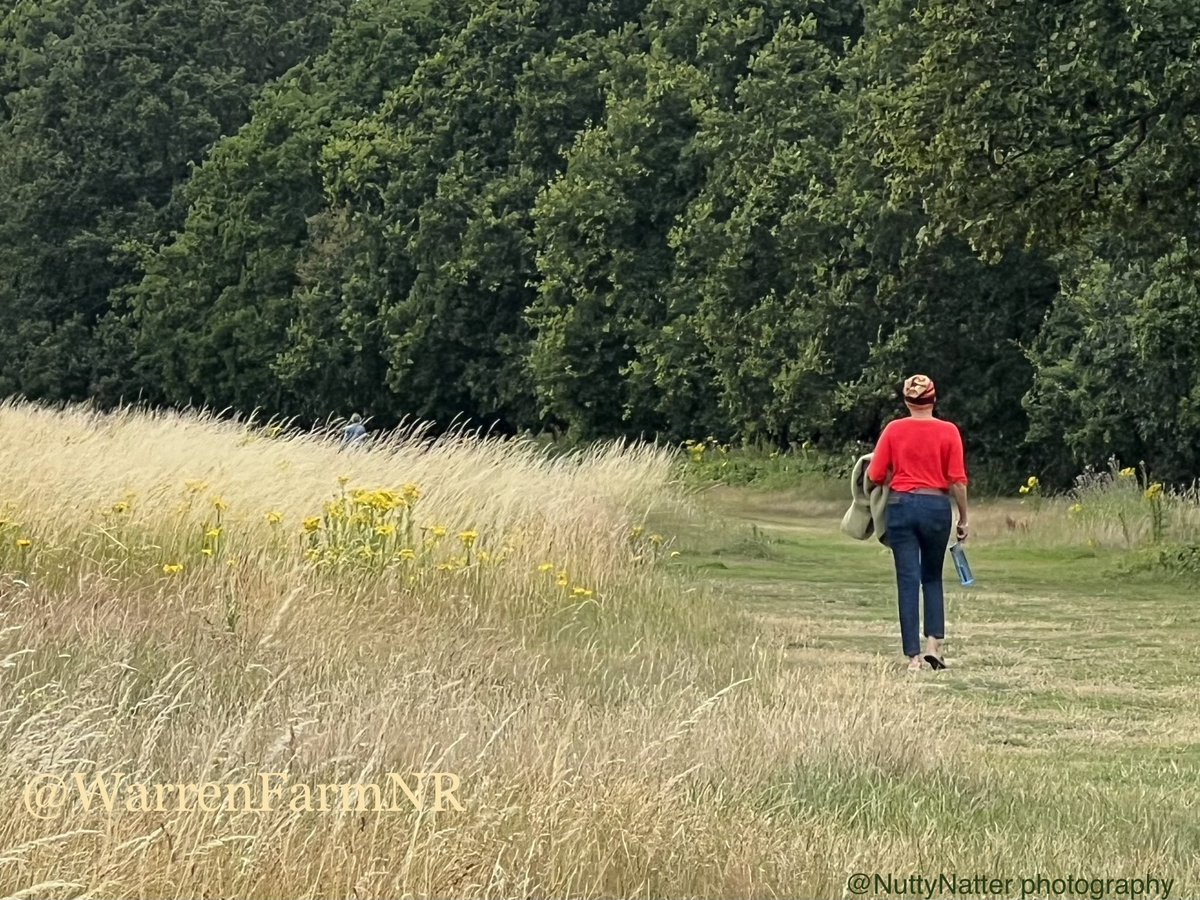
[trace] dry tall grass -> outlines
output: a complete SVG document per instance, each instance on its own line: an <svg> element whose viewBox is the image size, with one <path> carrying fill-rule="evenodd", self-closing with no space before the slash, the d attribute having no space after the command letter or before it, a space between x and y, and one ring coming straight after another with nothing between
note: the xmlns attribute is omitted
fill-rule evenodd
<svg viewBox="0 0 1200 900"><path fill-rule="evenodd" d="M1085 546L1097 550L1127 550L1159 544L1194 544L1200 541L1200 487L1195 484L1187 488L1167 487L1153 481L1144 471L1124 466L1113 459L1104 470L1090 467L1077 477L1072 489L1049 496L1041 496L1040 489L1020 498L991 503L972 516L974 534L982 537L1008 539L1014 544L1035 547Z"/></svg>
<svg viewBox="0 0 1200 900"><path fill-rule="evenodd" d="M909 867L930 846L928 828L896 827L872 797L871 780L936 785L954 777L959 738L912 687L884 668L812 678L794 671L722 598L671 579L655 563L670 547L631 533L656 509L685 509L668 484L670 457L655 448L610 446L570 458L550 458L526 444L458 436L431 444L414 435L365 453L198 418L53 412L13 403L0 408L0 457L5 473L0 571L0 743L4 750L4 801L13 812L0 823L0 893L25 897L353 897L840 896L847 873ZM117 773L145 783L255 782L263 772L287 773L293 783L374 782L417 770L455 773L463 810L271 811L124 808L84 811L74 802L36 815L25 805L32 776ZM343 489L402 489L416 484L415 523L449 530L443 539L424 531L416 559L313 561L303 524ZM991 859L989 842L955 844L967 858ZM1037 844L1046 855L1071 849L1066 835ZM456 544L459 531L478 532L470 549ZM921 729L941 734L936 742L911 739Z"/></svg>

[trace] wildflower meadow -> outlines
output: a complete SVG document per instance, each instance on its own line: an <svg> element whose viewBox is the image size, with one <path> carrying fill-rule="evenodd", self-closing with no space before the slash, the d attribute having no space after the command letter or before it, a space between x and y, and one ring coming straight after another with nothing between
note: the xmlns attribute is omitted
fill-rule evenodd
<svg viewBox="0 0 1200 900"><path fill-rule="evenodd" d="M44 897L593 896L652 892L749 894L814 878L798 850L816 840L834 860L856 839L813 820L798 829L778 827L762 805L800 755L818 767L855 758L907 759L876 726L897 717L899 690L880 672L866 681L805 689L719 591L667 571L681 554L667 525L695 518L690 499L673 487L672 450L615 444L552 458L529 445L460 434L429 440L416 431L366 452L202 417L56 412L11 403L0 408L0 454L9 473L0 528L0 721L5 749L5 802L14 812L0 824L0 887L16 895ZM140 803L31 809L30 779L123 776L139 784L245 783L271 771L314 782L379 780L391 772L452 772L464 810L375 812L147 810Z"/></svg>
<svg viewBox="0 0 1200 900"><path fill-rule="evenodd" d="M1200 796L1172 775L1192 766L1184 745L1196 726L1186 681L1169 663L1200 623L1153 572L1129 569L1118 601L1108 559L1158 564L1141 549L1174 547L1195 520L1193 500L1119 469L1088 474L1070 496L1042 496L1035 511L1030 489L980 506L973 560L981 588L948 594L950 671L909 679L895 665L891 570L883 549L851 544L836 533L842 484L787 490L721 485L704 469L714 451L616 442L552 456L528 441L407 429L368 449L207 416L50 410L11 402L0 407L0 454L9 475L0 504L0 722L7 815L0 824L0 893L13 898L843 896L851 874L903 870L935 857L964 871L1150 868L1195 885L1194 825L1183 811ZM316 785L385 785L409 773L439 773L438 804L320 806ZM1131 676L1121 616L1149 625L1175 618ZM825 481L819 466L779 457L748 462L726 447L720 460ZM230 799L260 783L277 786L278 804L205 803L200 785ZM95 786L123 780L139 788L111 795Z"/></svg>

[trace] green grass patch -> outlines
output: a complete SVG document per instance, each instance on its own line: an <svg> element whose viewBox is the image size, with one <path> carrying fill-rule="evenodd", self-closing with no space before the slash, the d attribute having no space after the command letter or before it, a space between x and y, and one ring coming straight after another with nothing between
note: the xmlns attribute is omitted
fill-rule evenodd
<svg viewBox="0 0 1200 900"><path fill-rule="evenodd" d="M1089 853L1140 854L1174 861L1183 880L1200 846L1200 826L1187 810L1200 799L1200 718L1194 702L1194 648L1200 641L1200 613L1189 578L1195 548L1174 546L1131 551L1089 545L1084 531L1070 532L1065 511L1042 510L1037 515L1061 517L1059 541L1039 541L1018 529L993 528L989 537L971 540L969 551L977 585L960 587L946 559L947 671L910 674L902 669L891 551L873 541L854 542L837 530L843 505L785 492L716 490L705 493L710 525L682 536L694 574L721 586L783 641L789 664L817 679L830 677L830 667L851 680L890 660L895 677L948 713L954 737L966 742L969 771L907 770L842 762L832 750L827 764L789 769L764 786L760 803L773 815L803 820L819 814L873 841L884 835L911 836L925 826L953 829L947 840L967 858L1037 859L1053 846L1088 846ZM946 736L916 726L892 739L921 742L933 751ZM985 504L973 506L973 516L1003 522L1003 514Z"/></svg>

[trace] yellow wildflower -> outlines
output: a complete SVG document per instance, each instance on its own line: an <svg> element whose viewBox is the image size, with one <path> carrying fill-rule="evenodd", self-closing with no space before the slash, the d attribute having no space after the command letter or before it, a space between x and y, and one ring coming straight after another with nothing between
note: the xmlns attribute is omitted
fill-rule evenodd
<svg viewBox="0 0 1200 900"><path fill-rule="evenodd" d="M1076 515L1082 512L1083 508L1082 504L1077 502L1069 508L1069 514Z"/></svg>
<svg viewBox="0 0 1200 900"><path fill-rule="evenodd" d="M1163 486L1160 482L1155 482L1148 487L1145 492L1145 496L1148 500L1153 501L1157 500L1163 493Z"/></svg>
<svg viewBox="0 0 1200 900"><path fill-rule="evenodd" d="M414 550L410 548L403 548L398 553L399 558L403 560L413 560L416 554Z"/></svg>
<svg viewBox="0 0 1200 900"><path fill-rule="evenodd" d="M639 525L633 527L630 532L630 536L634 538L640 537L644 531L644 526Z"/></svg>
<svg viewBox="0 0 1200 900"><path fill-rule="evenodd" d="M567 587L569 582L569 577L567 571L560 571L557 576L556 582L559 587Z"/></svg>
<svg viewBox="0 0 1200 900"><path fill-rule="evenodd" d="M553 563L546 562L538 566L538 572L544 573L552 571L555 567Z"/></svg>
<svg viewBox="0 0 1200 900"><path fill-rule="evenodd" d="M185 489L190 493L198 493L207 489L208 485L205 481L187 481L185 484Z"/></svg>
<svg viewBox="0 0 1200 900"><path fill-rule="evenodd" d="M172 575L177 574L183 571L184 567L182 564L174 563L172 564L164 564L162 570L164 574Z"/></svg>
<svg viewBox="0 0 1200 900"><path fill-rule="evenodd" d="M417 485L410 483L406 483L403 487L403 493L405 500L411 503L419 499L421 495L419 487Z"/></svg>
<svg viewBox="0 0 1200 900"><path fill-rule="evenodd" d="M212 548L202 548L200 551L202 555L208 556L209 557L213 556L214 552Z"/></svg>
<svg viewBox="0 0 1200 900"><path fill-rule="evenodd" d="M1019 493L1023 495L1029 493L1030 489L1027 485L1021 485L1019 489Z"/></svg>
<svg viewBox="0 0 1200 900"><path fill-rule="evenodd" d="M653 544L658 545L663 542L663 535L655 533L650 535L648 539Z"/></svg>
<svg viewBox="0 0 1200 900"><path fill-rule="evenodd" d="M128 512L129 508L129 503L121 501L116 503L111 507L111 511L115 514L123 514Z"/></svg>
<svg viewBox="0 0 1200 900"><path fill-rule="evenodd" d="M593 596L593 591L579 586L577 586L571 591L574 596L589 598Z"/></svg>
<svg viewBox="0 0 1200 900"><path fill-rule="evenodd" d="M319 559L320 555L320 551L314 548L311 548L305 551L305 558L309 561L315 561Z"/></svg>
<svg viewBox="0 0 1200 900"><path fill-rule="evenodd" d="M389 523L377 526L376 530L376 534L382 536L391 536L395 534L396 530L396 525Z"/></svg>
<svg viewBox="0 0 1200 900"><path fill-rule="evenodd" d="M214 509L218 511L218 512L226 510L228 507L226 503L223 499L218 497L213 500Z"/></svg>
<svg viewBox="0 0 1200 900"><path fill-rule="evenodd" d="M1121 478L1133 478L1136 474L1136 470L1132 467L1127 467L1120 470L1119 474Z"/></svg>
<svg viewBox="0 0 1200 900"><path fill-rule="evenodd" d="M230 557L226 562L227 566L231 568L236 567L238 560L234 557Z"/></svg>
<svg viewBox="0 0 1200 900"><path fill-rule="evenodd" d="M1026 483L1028 487L1032 489L1038 487L1039 483L1037 476L1031 475L1028 479Z"/></svg>
<svg viewBox="0 0 1200 900"><path fill-rule="evenodd" d="M445 537L449 530L444 526L438 525L434 525L430 530L434 538L438 538Z"/></svg>
<svg viewBox="0 0 1200 900"><path fill-rule="evenodd" d="M269 524L274 525L280 524L283 518L282 513L275 511L271 511L266 514L266 520Z"/></svg>
<svg viewBox="0 0 1200 900"><path fill-rule="evenodd" d="M17 548L26 549L32 546L32 540L26 538L22 538L15 541Z"/></svg>
<svg viewBox="0 0 1200 900"><path fill-rule="evenodd" d="M313 516L304 519L302 526L304 531L307 533L312 533L319 529L321 522L320 517Z"/></svg>
<svg viewBox="0 0 1200 900"><path fill-rule="evenodd" d="M363 490L354 491L352 499L358 505L385 512L407 504L406 499L392 491L382 490L369 491Z"/></svg>
<svg viewBox="0 0 1200 900"><path fill-rule="evenodd" d="M206 538L215 540L219 538L221 534L222 530L219 526L206 531L205 536Z"/></svg>
<svg viewBox="0 0 1200 900"><path fill-rule="evenodd" d="M342 475L337 477L337 481L340 487L345 487L350 480L350 476Z"/></svg>
<svg viewBox="0 0 1200 900"><path fill-rule="evenodd" d="M458 537L465 547L470 548L475 542L478 537L478 531L470 530L468 531L464 531L459 533Z"/></svg>

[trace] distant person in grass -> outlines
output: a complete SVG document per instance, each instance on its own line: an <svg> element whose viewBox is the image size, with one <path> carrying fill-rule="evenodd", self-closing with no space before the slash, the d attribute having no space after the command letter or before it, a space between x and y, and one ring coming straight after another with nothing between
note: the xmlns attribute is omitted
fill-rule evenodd
<svg viewBox="0 0 1200 900"><path fill-rule="evenodd" d="M957 539L965 541L968 535L967 483L962 440L956 424L932 416L936 401L935 385L927 375L916 374L906 379L901 392L910 416L890 422L882 432L867 471L868 479L877 484L890 484L886 514L886 535L895 563L902 644L911 672L922 669L919 634L920 594L924 593L924 632L927 642L924 658L934 670L944 668L941 645L944 638L944 601L942 572L952 524L951 496L958 508Z"/></svg>
<svg viewBox="0 0 1200 900"><path fill-rule="evenodd" d="M343 432L343 445L353 445L359 443L365 439L367 431L361 417L357 412L351 415L349 424L345 428Z"/></svg>

